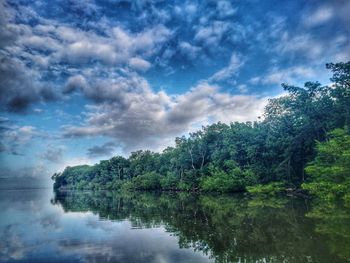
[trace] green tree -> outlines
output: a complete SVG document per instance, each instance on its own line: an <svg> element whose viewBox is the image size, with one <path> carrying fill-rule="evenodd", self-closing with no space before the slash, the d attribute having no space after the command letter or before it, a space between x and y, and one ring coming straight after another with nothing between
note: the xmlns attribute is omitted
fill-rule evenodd
<svg viewBox="0 0 350 263"><path fill-rule="evenodd" d="M311 177L309 182L302 185L303 188L322 198L331 199L338 197L343 197L347 198L350 194L350 135L346 129L337 129L329 134L330 139L327 141L317 143L317 155L314 161L309 164L306 168L306 171Z"/></svg>

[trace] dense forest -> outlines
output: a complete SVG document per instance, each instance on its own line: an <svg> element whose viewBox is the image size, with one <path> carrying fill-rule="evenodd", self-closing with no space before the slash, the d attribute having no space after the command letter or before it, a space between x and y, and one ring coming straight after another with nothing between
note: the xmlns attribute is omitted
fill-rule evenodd
<svg viewBox="0 0 350 263"><path fill-rule="evenodd" d="M324 86L317 82L308 82L302 87L281 84L287 94L270 100L260 121L253 122L224 124L219 122L205 127L198 131L175 139L175 146L166 148L162 153L141 150L134 152L127 158L117 156L92 166L85 165L68 167L61 173L57 173L52 176L55 189L100 189L173 190L213 192L232 192L249 190L257 193L286 187L293 189L301 187L326 198L343 197L350 199L350 137L349 133L350 115L350 63L330 63L325 66L332 71L331 85Z"/></svg>

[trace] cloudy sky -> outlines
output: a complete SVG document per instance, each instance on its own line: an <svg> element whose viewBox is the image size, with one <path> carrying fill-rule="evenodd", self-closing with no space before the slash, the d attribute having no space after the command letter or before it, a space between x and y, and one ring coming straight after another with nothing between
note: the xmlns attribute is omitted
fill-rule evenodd
<svg viewBox="0 0 350 263"><path fill-rule="evenodd" d="M50 173L61 169L65 166L86 163L93 163L117 154L126 155L137 149L149 149L158 151L171 144L175 136L183 135L204 125L219 121L224 122L254 120L261 114L268 99L282 94L281 82L299 85L309 80L317 80L324 84L329 83L329 73L323 65L328 62L346 61L350 59L350 0L334 0L324 1L308 0L282 1L278 0L212 1L184 1L52 0L48 1L0 0L0 177L17 176L39 176L47 178Z"/></svg>

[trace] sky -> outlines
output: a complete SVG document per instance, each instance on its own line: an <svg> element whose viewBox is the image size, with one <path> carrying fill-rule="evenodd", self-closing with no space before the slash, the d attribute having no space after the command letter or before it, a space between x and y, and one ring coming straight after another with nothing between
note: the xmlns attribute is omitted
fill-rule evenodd
<svg viewBox="0 0 350 263"><path fill-rule="evenodd" d="M330 74L324 63L350 60L350 0L335 0L323 1L309 0L282 1L278 0L212 1L183 1L52 0L48 1L0 0L0 178L36 178L47 180L53 172L60 171L67 165L92 164L115 155L127 156L133 151L140 149L159 151L172 145L176 136L182 136L214 122L253 121L263 114L263 109L269 99L283 95L282 83L301 85L307 81L318 81L325 85L330 83Z"/></svg>

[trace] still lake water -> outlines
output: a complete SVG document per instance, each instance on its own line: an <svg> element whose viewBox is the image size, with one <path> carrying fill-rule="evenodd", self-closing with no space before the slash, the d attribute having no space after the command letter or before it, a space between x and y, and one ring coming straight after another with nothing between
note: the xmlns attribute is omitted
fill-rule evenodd
<svg viewBox="0 0 350 263"><path fill-rule="evenodd" d="M94 192L65 192L55 195L50 189L35 190L0 190L0 262L7 262L298 262L350 262L350 208L332 204L321 204L298 198L249 198L242 195L220 196L194 195L182 193L175 194L145 193L122 194L108 191Z"/></svg>

